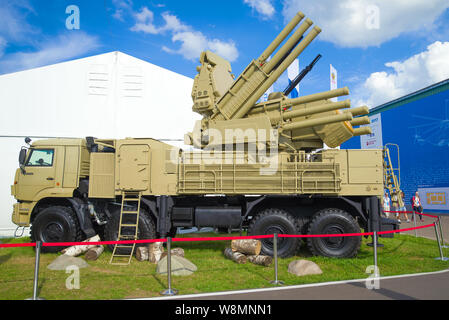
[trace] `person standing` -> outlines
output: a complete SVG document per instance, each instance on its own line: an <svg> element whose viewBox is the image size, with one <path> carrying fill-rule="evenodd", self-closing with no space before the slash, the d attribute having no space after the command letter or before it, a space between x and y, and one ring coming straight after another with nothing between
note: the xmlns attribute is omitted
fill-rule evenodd
<svg viewBox="0 0 449 320"><path fill-rule="evenodd" d="M399 213L398 212L398 217L397 217L399 222L401 222L400 218L402 213L403 214L404 214L406 220L409 224L410 221L407 214L405 205L404 201L405 197L405 195L403 191L401 191L400 196L402 200L403 206L398 209Z"/></svg>
<svg viewBox="0 0 449 320"><path fill-rule="evenodd" d="M422 213L423 211L423 209L419 195L419 193L420 192L416 191L414 196L412 197L411 202L412 202L413 210L414 211L418 213ZM421 214L418 214L419 217L421 222L424 221L424 220Z"/></svg>
<svg viewBox="0 0 449 320"><path fill-rule="evenodd" d="M383 210L387 218L389 217L390 205L390 199L388 194L385 190L385 193L383 199Z"/></svg>

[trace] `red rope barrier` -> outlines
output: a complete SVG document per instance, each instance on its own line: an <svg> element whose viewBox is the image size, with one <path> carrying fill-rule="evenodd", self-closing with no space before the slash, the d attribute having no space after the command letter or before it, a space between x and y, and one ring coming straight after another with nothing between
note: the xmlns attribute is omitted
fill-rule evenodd
<svg viewBox="0 0 449 320"><path fill-rule="evenodd" d="M89 242L52 242L42 243L42 246L63 246L86 245L105 245L128 244L136 244L160 242L166 242L166 239L145 239L143 240L133 240L111 241ZM247 236L225 237L206 237L184 238L172 238L172 242L201 241L219 241L245 239L260 239L271 238L275 235L257 235L255 236ZM333 234L322 234L302 235L280 234L277 237L284 238L308 238L331 237L365 236L372 236L374 232L367 232L363 233ZM404 232L419 229L427 228L435 225L435 222L427 225L396 230L382 231L376 233L380 235L384 234ZM37 243L15 243L11 244L0 244L0 248L13 247L35 247ZM423 214L432 217L439 219L438 216ZM403 211L385 211L394 213L397 212L405 212Z"/></svg>

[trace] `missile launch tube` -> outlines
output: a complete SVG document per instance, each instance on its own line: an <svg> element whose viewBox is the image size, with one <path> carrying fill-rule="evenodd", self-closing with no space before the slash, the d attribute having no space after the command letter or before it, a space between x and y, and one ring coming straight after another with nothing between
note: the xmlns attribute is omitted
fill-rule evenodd
<svg viewBox="0 0 449 320"><path fill-rule="evenodd" d="M357 126L361 125L370 124L370 120L368 116L362 116L364 117L359 117L355 118L350 122L352 126Z"/></svg>
<svg viewBox="0 0 449 320"><path fill-rule="evenodd" d="M355 128L354 131L353 136L358 136L367 134L371 134L372 132L371 127L362 127L360 128Z"/></svg>
<svg viewBox="0 0 449 320"><path fill-rule="evenodd" d="M287 68L322 30L318 27L316 25L298 45L292 52L281 64L278 68L271 73L269 78L260 86L256 92L249 97L249 98L232 117L234 119L243 118L248 112L255 103L268 89L281 75Z"/></svg>
<svg viewBox="0 0 449 320"><path fill-rule="evenodd" d="M350 106L350 100L346 100L344 101L332 103L328 103L316 106L310 107L306 109L297 110L293 111L286 112L281 116L285 119L288 119L301 116L305 116L313 114L335 110L342 108L349 108Z"/></svg>
<svg viewBox="0 0 449 320"><path fill-rule="evenodd" d="M350 121L353 119L351 113L343 113L328 117L317 118L305 120L305 121L290 123L284 124L282 127L283 130L291 130L322 125L332 123L346 121Z"/></svg>
<svg viewBox="0 0 449 320"><path fill-rule="evenodd" d="M263 66L263 71L268 74L280 63L282 63L281 61L292 48L297 44L299 40L313 23L308 17L301 25L278 51L270 60L267 64Z"/></svg>
<svg viewBox="0 0 449 320"><path fill-rule="evenodd" d="M287 100L279 102L284 106L298 105L315 101L328 99L341 96L348 95L350 90L346 87L343 88L341 88L319 93L314 94ZM276 110L281 108L280 103L274 103L271 101L256 104L249 113L251 114L255 114L266 111Z"/></svg>
<svg viewBox="0 0 449 320"><path fill-rule="evenodd" d="M347 110L346 112L351 112L354 117L368 114L369 112L369 108L366 106L363 106L359 107Z"/></svg>
<svg viewBox="0 0 449 320"><path fill-rule="evenodd" d="M258 59L258 62L261 63L265 61L276 49L284 40L299 23L304 17L305 16L302 12L298 12L281 32L272 42L265 50Z"/></svg>

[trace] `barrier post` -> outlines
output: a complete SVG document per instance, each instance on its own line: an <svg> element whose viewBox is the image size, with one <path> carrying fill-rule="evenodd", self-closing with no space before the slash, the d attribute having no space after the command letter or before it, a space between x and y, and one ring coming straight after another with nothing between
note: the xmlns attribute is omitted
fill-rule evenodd
<svg viewBox="0 0 449 320"><path fill-rule="evenodd" d="M373 245L374 261L374 265L376 269L374 270L377 270L378 261L377 250L377 233L375 230L373 233ZM377 271L376 272L377 274Z"/></svg>
<svg viewBox="0 0 449 320"><path fill-rule="evenodd" d="M416 221L416 214L414 209L413 211L413 218L414 224L415 230L414 228L415 236L416 238L417 236L417 231L416 226L417 228Z"/></svg>
<svg viewBox="0 0 449 320"><path fill-rule="evenodd" d="M178 292L178 290L174 289L172 289L171 284L171 237L167 237L167 277L168 287L167 289L162 291L161 293L162 295L171 296L176 295Z"/></svg>
<svg viewBox="0 0 449 320"><path fill-rule="evenodd" d="M33 292L33 297L29 300L45 300L42 298L38 297L37 293L38 287L39 268L40 260L40 252L42 244L42 242L38 240L37 242L36 240L36 246L35 265L34 275Z"/></svg>
<svg viewBox="0 0 449 320"><path fill-rule="evenodd" d="M439 230L441 237L441 247L444 248L449 248L449 246L445 245L444 240L443 231L441 225L441 220L439 215L438 220Z"/></svg>
<svg viewBox="0 0 449 320"><path fill-rule="evenodd" d="M273 247L275 263L275 280L269 282L272 284L275 285L282 285L285 283L282 281L278 280L278 264L277 245L278 235L276 232L273 236Z"/></svg>
<svg viewBox="0 0 449 320"><path fill-rule="evenodd" d="M445 257L444 257L441 246L440 239L438 232L437 224L435 221L434 225L435 233L439 249L440 255L440 257L435 258L435 260L448 261L449 259L449 258Z"/></svg>

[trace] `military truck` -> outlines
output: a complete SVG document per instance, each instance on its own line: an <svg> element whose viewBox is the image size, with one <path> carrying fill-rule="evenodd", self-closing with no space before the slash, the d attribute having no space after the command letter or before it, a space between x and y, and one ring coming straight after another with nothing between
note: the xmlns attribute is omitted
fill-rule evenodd
<svg viewBox="0 0 449 320"><path fill-rule="evenodd" d="M250 63L236 80L228 61L210 51L202 52L192 90L193 110L204 116L185 137L185 143L193 146L195 151L186 151L152 138L101 139L92 137L73 139L53 139L34 141L20 151L19 162L11 192L15 199L12 221L19 226L31 226L32 241L57 242L80 241L99 233L104 240L147 239L174 236L178 228L205 227L247 230L249 235L276 234L338 234L397 229L397 222L382 217L380 201L386 184L384 150L348 150L332 149L354 136L370 133L369 127L356 127L369 123L367 106L349 109L350 101L331 102L331 98L349 94L348 87L291 99L281 92L271 93L267 102L257 101L317 35L322 30L316 26L304 37L313 22L299 12L258 58ZM307 245L313 254L331 257L355 257L361 244L361 237L307 238ZM278 253L281 257L295 255L303 241L298 238L279 238ZM262 253L273 255L273 241L265 238L262 242ZM113 256L123 249L112 245ZM48 251L58 251L61 247L44 247ZM132 256L133 247L125 256Z"/></svg>

